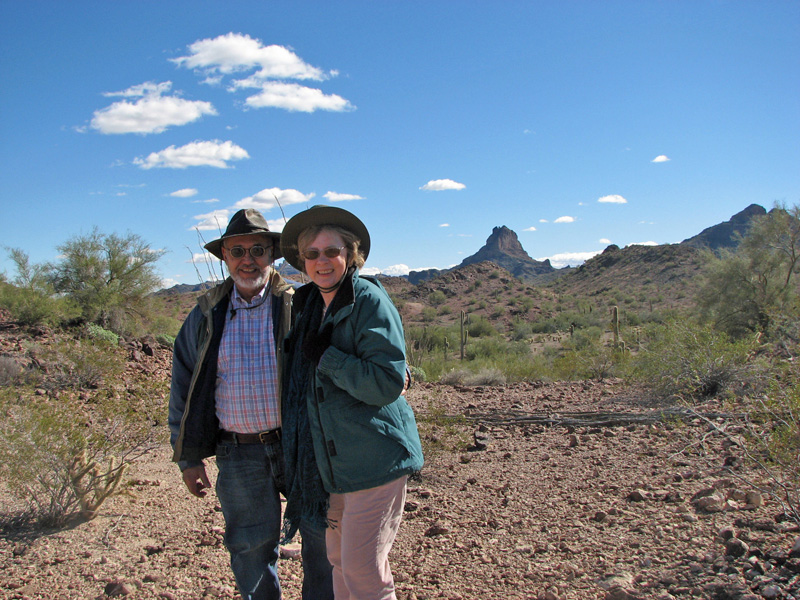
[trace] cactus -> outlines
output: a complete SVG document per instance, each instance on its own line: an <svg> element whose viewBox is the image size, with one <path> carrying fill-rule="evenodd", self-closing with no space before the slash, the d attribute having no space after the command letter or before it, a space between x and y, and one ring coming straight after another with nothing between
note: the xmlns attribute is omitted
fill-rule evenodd
<svg viewBox="0 0 800 600"><path fill-rule="evenodd" d="M460 333L460 358L463 362L465 354L465 347L466 345L468 332L467 327L468 321L468 317L462 309L460 317L461 328Z"/></svg>
<svg viewBox="0 0 800 600"><path fill-rule="evenodd" d="M618 349L620 345L619 324L619 313L618 308L615 304L611 309L612 317L612 328L614 339L613 348Z"/></svg>
<svg viewBox="0 0 800 600"><path fill-rule="evenodd" d="M80 516L88 520L95 517L99 508L107 498L117 493L117 489L127 469L127 464L118 464L113 456L109 458L108 467L104 470L95 459L89 459L87 450L83 449L80 453L76 454L70 466L69 473L71 484L80 506Z"/></svg>

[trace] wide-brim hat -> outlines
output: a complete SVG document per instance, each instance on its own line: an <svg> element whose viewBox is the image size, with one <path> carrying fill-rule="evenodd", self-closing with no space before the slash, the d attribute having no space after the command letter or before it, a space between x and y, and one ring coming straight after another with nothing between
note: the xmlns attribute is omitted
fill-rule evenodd
<svg viewBox="0 0 800 600"><path fill-rule="evenodd" d="M205 249L218 258L223 260L222 249L223 240L234 237L247 235L260 234L267 235L273 243L273 260L282 257L280 245L281 233L270 232L267 222L261 213L256 209L249 208L239 210L232 216L224 233L221 237L206 244Z"/></svg>
<svg viewBox="0 0 800 600"><path fill-rule="evenodd" d="M363 222L349 211L336 207L325 205L316 205L295 215L284 226L281 237L281 252L287 262L300 271L303 271L303 261L299 255L298 240L299 235L306 229L313 226L322 226L329 225L341 227L351 232L360 239L359 249L366 260L370 250L370 237L367 229Z"/></svg>

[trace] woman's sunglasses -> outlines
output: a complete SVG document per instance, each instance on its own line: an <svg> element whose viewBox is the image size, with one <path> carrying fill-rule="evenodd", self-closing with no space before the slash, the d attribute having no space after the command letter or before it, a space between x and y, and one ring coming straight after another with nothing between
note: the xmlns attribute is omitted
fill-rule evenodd
<svg viewBox="0 0 800 600"><path fill-rule="evenodd" d="M228 253L234 258L239 259L245 256L248 251L252 258L259 258L265 255L270 249L259 245L255 245L247 249L241 246L234 246L228 249Z"/></svg>
<svg viewBox="0 0 800 600"><path fill-rule="evenodd" d="M301 255L304 260L310 260L312 261L318 259L321 253L324 254L327 258L332 259L338 257L345 248L345 246L341 247L327 247L322 250L314 248L310 248L302 252Z"/></svg>

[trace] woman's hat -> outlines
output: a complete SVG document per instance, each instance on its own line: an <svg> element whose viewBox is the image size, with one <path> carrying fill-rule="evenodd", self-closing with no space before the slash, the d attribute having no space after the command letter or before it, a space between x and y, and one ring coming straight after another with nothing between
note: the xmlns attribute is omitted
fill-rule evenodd
<svg viewBox="0 0 800 600"><path fill-rule="evenodd" d="M218 258L223 259L222 250L222 243L225 239L238 236L257 234L263 234L268 236L271 240L273 244L273 260L282 257L279 241L280 242L281 234L276 232L270 232L267 222L261 213L256 209L249 208L239 210L232 216L225 232L219 239L210 242L205 245L205 249Z"/></svg>
<svg viewBox="0 0 800 600"><path fill-rule="evenodd" d="M304 261L300 258L298 244L298 237L306 229L313 226L339 226L349 231L360 239L359 249L366 260L370 249L370 237L367 229L363 222L349 211L336 207L325 205L316 205L295 215L284 226L281 236L281 252L287 262L300 271L302 271Z"/></svg>

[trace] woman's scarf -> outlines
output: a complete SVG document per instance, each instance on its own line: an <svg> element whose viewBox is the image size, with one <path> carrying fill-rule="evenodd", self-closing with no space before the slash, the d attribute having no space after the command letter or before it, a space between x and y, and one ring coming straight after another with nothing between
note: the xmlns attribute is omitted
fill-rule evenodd
<svg viewBox="0 0 800 600"><path fill-rule="evenodd" d="M308 416L307 391L313 380L313 372L316 367L303 355L303 343L307 336L317 335L322 319L324 305L320 294L315 289L309 296L305 306L301 308L291 333L287 339L285 361L282 407L282 441L285 464L286 505L284 516L282 544L288 543L297 532L301 520L312 525L322 528L326 528L329 496L325 490L317 467Z"/></svg>

